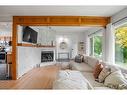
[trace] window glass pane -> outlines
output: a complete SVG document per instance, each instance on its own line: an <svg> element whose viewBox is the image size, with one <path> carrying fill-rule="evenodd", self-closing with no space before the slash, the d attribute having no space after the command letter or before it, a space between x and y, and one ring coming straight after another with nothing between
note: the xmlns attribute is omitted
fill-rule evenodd
<svg viewBox="0 0 127 95"><path fill-rule="evenodd" d="M95 35L95 36L90 38L90 56L93 56L99 59L102 59L102 37L104 36L100 35Z"/></svg>
<svg viewBox="0 0 127 95"><path fill-rule="evenodd" d="M120 27L116 29L115 30L115 63L119 65L127 68L127 26L124 26Z"/></svg>
<svg viewBox="0 0 127 95"><path fill-rule="evenodd" d="M101 59L102 57L102 36L95 36L94 39L94 56L97 58Z"/></svg>

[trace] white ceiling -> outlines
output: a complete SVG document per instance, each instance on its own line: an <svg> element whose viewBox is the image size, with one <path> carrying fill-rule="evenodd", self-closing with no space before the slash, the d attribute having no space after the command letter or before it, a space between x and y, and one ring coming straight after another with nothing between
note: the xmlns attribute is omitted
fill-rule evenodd
<svg viewBox="0 0 127 95"><path fill-rule="evenodd" d="M121 10L127 7L125 6L0 6L0 21L12 21L12 16L29 15L38 16L42 15L43 16L49 15L47 16L53 16L57 15L58 16L62 15L63 17L63 15L66 16L64 15L71 16L104 16L108 17L106 16L111 16L115 14ZM70 32L68 33L75 32L83 32L88 30L91 31L89 30L94 30L94 31L99 29L101 27L68 27L58 26L60 27L56 26L52 26L52 29L56 31L57 32ZM4 23L0 23L0 31L3 32L1 31L6 31L10 32L11 28L12 25L10 24ZM45 27L37 27L39 28L43 28ZM46 29L46 27L44 28Z"/></svg>
<svg viewBox="0 0 127 95"><path fill-rule="evenodd" d="M55 15L59 16L61 15L63 16L67 15L68 16L104 16L108 17L106 16L111 16L123 9L127 7L125 6L0 6L0 21L12 21L12 16L28 15L37 16L47 16L45 15L52 16L57 16Z"/></svg>

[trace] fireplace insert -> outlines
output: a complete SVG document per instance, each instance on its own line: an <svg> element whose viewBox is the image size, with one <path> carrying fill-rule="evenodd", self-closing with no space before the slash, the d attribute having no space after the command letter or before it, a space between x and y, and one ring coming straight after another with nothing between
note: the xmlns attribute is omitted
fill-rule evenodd
<svg viewBox="0 0 127 95"><path fill-rule="evenodd" d="M42 51L41 54L41 62L52 62L54 59L54 52L52 51Z"/></svg>

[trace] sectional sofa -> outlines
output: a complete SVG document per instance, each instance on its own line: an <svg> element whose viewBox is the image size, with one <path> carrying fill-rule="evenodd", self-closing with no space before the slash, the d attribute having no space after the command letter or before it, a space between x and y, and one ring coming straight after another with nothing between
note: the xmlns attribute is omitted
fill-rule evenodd
<svg viewBox="0 0 127 95"><path fill-rule="evenodd" d="M112 63L103 62L93 57L89 56L84 56L84 61L80 63L74 62L76 61L71 61L70 64L70 68L71 70L75 70L80 71L83 75L89 82L92 86L94 90L95 89L110 89L115 88L116 90L116 87L109 86L106 86L104 82L101 82L101 83L97 81L94 77L93 73L95 69L95 67L98 62L104 66L105 67L106 67L110 68L112 73L117 71L121 72L126 80L125 79L124 81L125 85L124 86L126 86L126 87L123 87L126 89L127 88L127 83L126 84L127 80L127 69L120 67L116 65L110 64ZM110 77L111 77L114 76L110 74ZM119 80L116 80L117 84ZM120 78L122 77L119 77L119 75L116 76ZM113 83L114 81L114 80L117 78L113 79ZM111 79L109 77L109 79L110 81ZM120 88L117 87L119 90ZM122 86L124 85L120 85Z"/></svg>

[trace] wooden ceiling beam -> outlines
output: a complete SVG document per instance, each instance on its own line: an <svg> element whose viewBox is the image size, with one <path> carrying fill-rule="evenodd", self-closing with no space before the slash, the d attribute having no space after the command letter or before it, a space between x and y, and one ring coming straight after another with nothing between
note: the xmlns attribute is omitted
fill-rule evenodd
<svg viewBox="0 0 127 95"><path fill-rule="evenodd" d="M36 25L41 26L39 25L46 26L100 26L105 27L109 22L110 24L110 17L106 17L92 16L14 16L14 22L20 25L29 25L34 26Z"/></svg>

